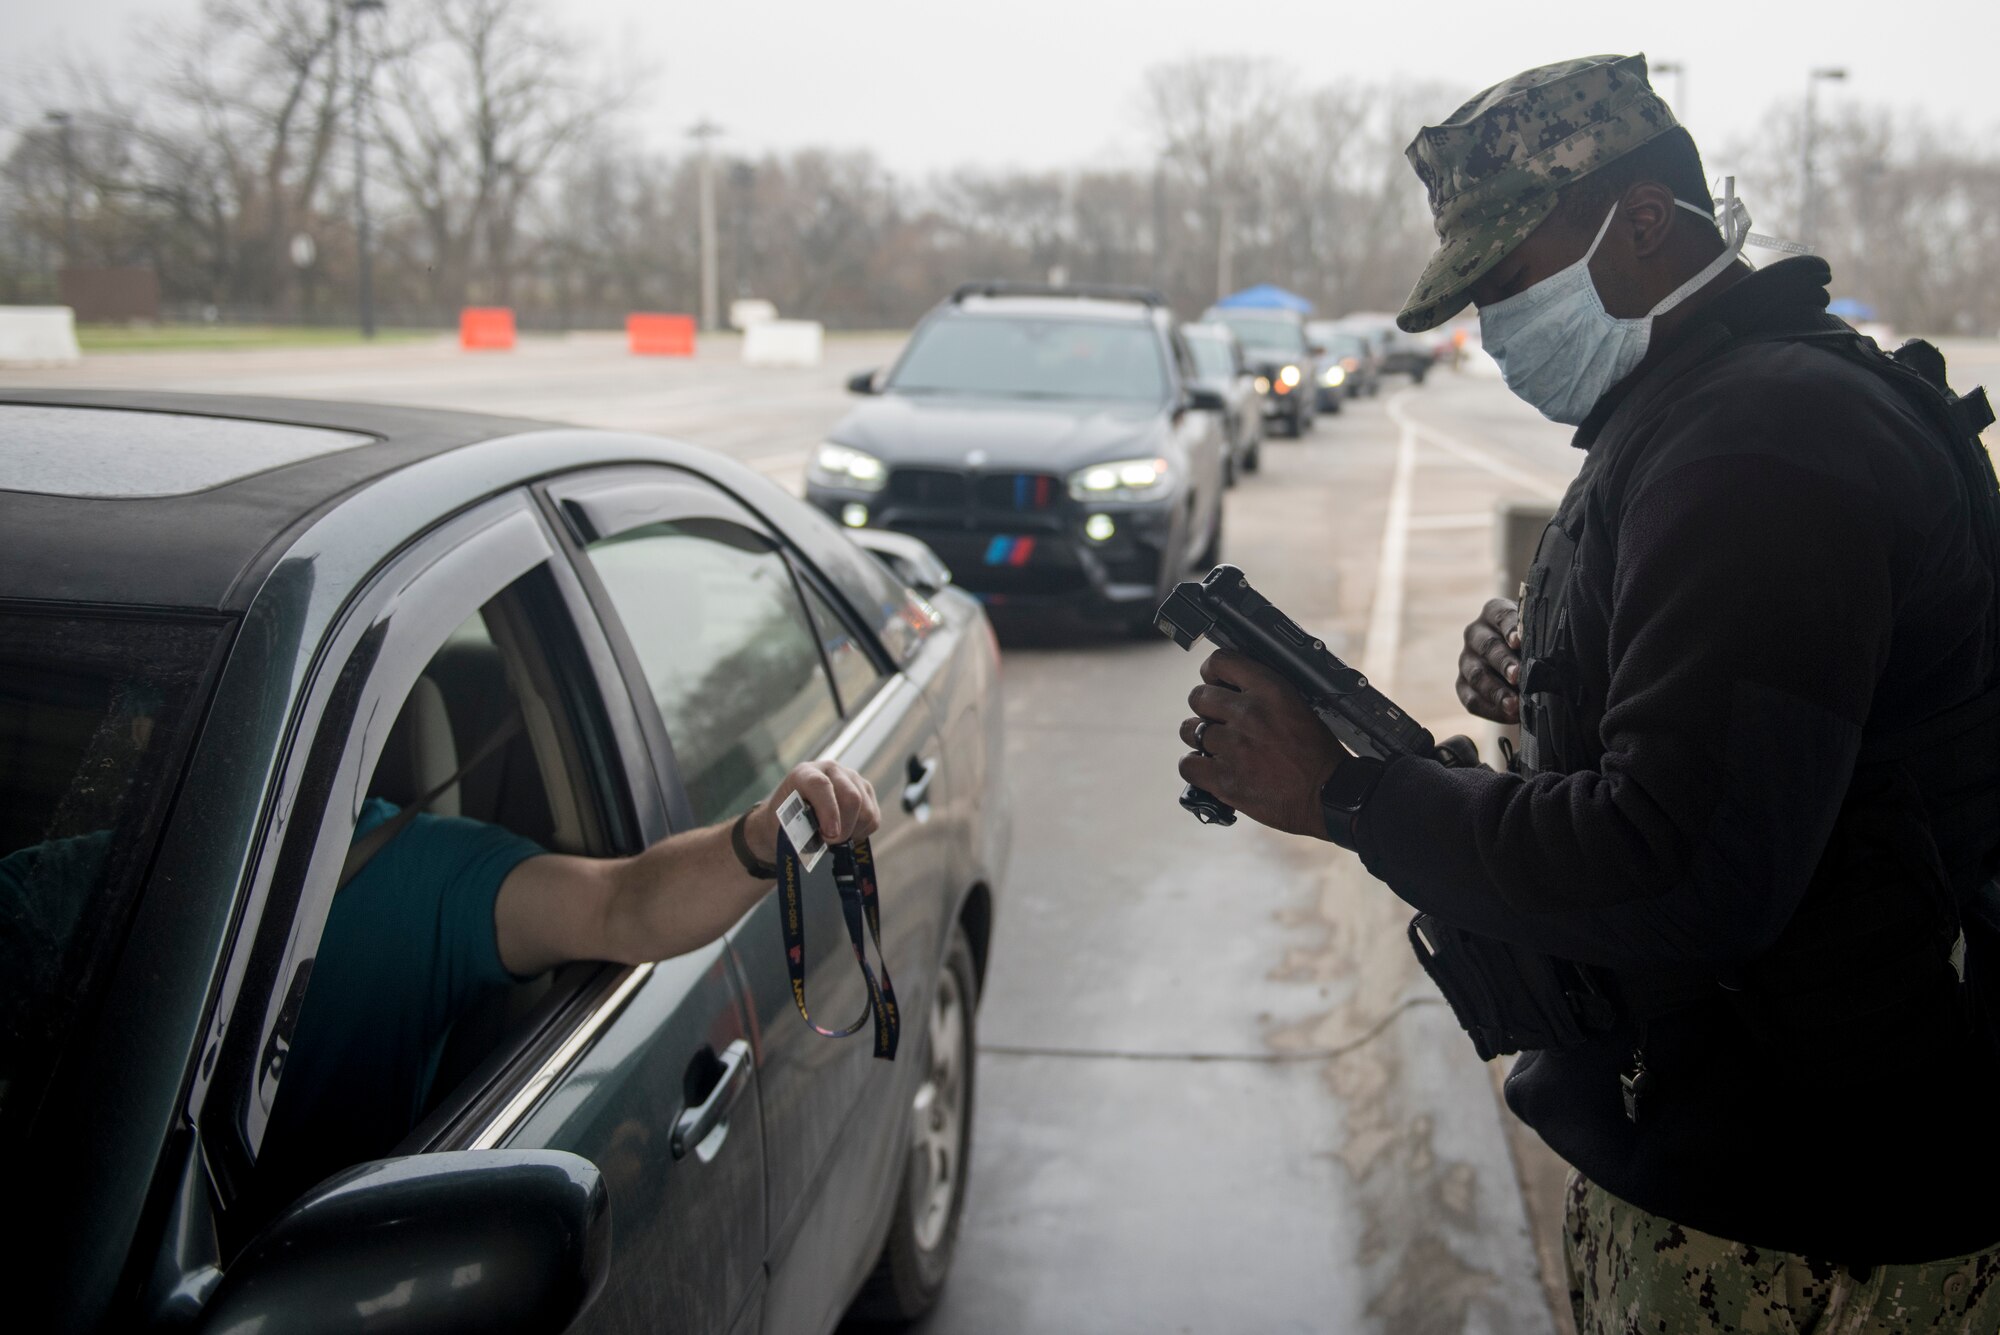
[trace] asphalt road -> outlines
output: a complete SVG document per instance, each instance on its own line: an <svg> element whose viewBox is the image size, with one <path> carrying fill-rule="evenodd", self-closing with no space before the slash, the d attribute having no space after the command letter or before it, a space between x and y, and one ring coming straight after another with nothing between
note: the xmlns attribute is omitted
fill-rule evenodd
<svg viewBox="0 0 2000 1335"><path fill-rule="evenodd" d="M1010 635L1004 659L1016 841L981 1021L975 1156L956 1269L928 1335L1333 1332L1541 1332L1557 1326L1544 1284L1557 1171L1532 1139L1509 1129L1491 1078L1415 966L1402 935L1409 912L1347 854L1252 827L1202 828L1175 806L1177 737L1197 659L1171 646L1030 630ZM1450 688L1461 627L1495 587L1493 509L1502 499L1553 499L1579 464L1566 435L1512 399L1497 381L1440 370L1419 390L1398 377L1299 441L1268 441L1264 469L1230 494L1224 552L1275 599L1441 734L1467 725ZM693 363L631 359L613 337L528 340L513 354L464 354L446 343L332 350L102 356L72 370L4 373L14 383L209 389L462 407L664 432L741 458L795 487L807 452L843 410L845 376L894 355L891 337L833 338L826 365L813 371L751 371L718 339ZM1995 379L2000 358L1986 345L1953 350Z"/></svg>

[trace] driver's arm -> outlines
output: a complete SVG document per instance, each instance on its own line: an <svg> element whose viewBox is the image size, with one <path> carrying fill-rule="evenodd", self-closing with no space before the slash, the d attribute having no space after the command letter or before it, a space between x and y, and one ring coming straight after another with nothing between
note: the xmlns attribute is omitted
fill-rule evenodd
<svg viewBox="0 0 2000 1335"><path fill-rule="evenodd" d="M494 910L496 938L502 963L513 975L524 978L574 960L601 960L632 964L659 960L692 951L718 938L771 889L773 881L750 876L732 850L729 821L672 836L631 857L604 859L555 854L533 857L517 865L501 884ZM797 766L749 816L744 835L754 858L766 864L776 861L777 806L795 790L811 805L823 836L836 843L873 834L881 820L872 786L861 774L833 762L810 762Z"/></svg>

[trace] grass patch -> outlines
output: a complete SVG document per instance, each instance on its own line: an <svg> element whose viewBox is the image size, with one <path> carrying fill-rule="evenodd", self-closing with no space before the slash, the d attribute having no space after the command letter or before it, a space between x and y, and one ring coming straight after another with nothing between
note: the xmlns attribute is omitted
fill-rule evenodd
<svg viewBox="0 0 2000 1335"><path fill-rule="evenodd" d="M82 324L77 327L78 344L84 353L229 350L290 347L353 346L363 342L357 330L330 327L184 324L139 326L119 324ZM407 342L439 338L444 335L435 331L398 329L377 331L376 343Z"/></svg>

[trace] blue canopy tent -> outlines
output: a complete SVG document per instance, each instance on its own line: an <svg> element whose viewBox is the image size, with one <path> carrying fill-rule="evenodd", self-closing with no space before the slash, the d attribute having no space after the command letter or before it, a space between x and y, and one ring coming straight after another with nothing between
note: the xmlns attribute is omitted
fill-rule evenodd
<svg viewBox="0 0 2000 1335"><path fill-rule="evenodd" d="M1874 307L1867 303L1851 297L1841 297L1829 302L1827 309L1830 314L1849 321L1873 321L1878 317Z"/></svg>
<svg viewBox="0 0 2000 1335"><path fill-rule="evenodd" d="M1313 303L1305 298L1271 284L1260 284L1224 297L1215 303L1216 308L1231 309L1277 309L1309 314L1313 311Z"/></svg>

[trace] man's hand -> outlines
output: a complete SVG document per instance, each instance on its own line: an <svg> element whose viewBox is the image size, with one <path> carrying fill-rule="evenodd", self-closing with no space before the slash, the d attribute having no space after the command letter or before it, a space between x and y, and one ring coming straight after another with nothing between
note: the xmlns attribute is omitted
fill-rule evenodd
<svg viewBox="0 0 2000 1335"><path fill-rule="evenodd" d="M1243 655L1217 650L1201 664L1204 684L1190 692L1189 703L1195 714L1181 725L1180 739L1193 750L1178 765L1182 777L1263 824L1289 833L1325 838L1324 823L1318 799L1319 789L1347 754L1297 692L1285 679Z"/></svg>
<svg viewBox="0 0 2000 1335"><path fill-rule="evenodd" d="M745 839L751 851L762 863L775 863L778 826L776 812L787 797L796 790L813 810L821 836L831 845L869 837L880 827L880 812L871 782L860 773L834 762L813 761L797 765L765 800L753 809L745 825Z"/></svg>
<svg viewBox="0 0 2000 1335"><path fill-rule="evenodd" d="M1459 662L1458 697L1471 714L1499 723L1510 724L1520 721L1520 699L1518 688L1522 666L1518 654L1521 644L1519 606L1509 599L1494 598L1486 604L1479 618L1467 626Z"/></svg>

